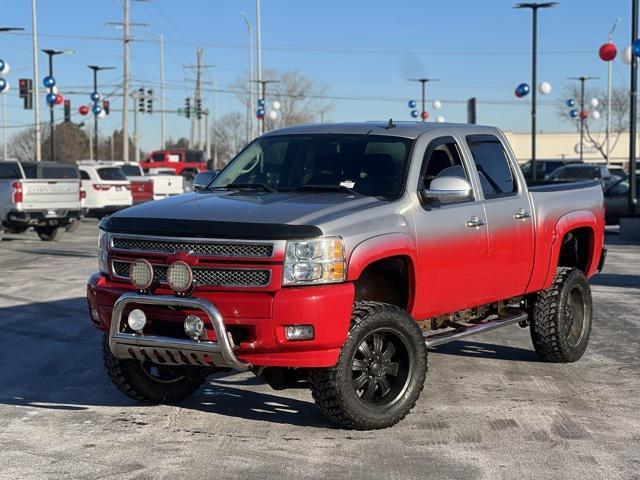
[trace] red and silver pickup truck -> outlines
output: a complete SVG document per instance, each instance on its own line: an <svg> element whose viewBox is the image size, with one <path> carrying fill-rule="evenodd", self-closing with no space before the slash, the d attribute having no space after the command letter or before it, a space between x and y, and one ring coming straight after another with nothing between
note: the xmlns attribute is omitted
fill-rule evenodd
<svg viewBox="0 0 640 480"><path fill-rule="evenodd" d="M594 182L527 187L509 144L499 129L473 125L389 122L305 126L272 131L253 141L208 185L195 192L134 207L110 216L100 224L99 271L89 279L87 295L91 322L104 332L103 362L112 381L124 394L145 403L178 401L197 391L207 375L219 369L250 370L276 388L307 385L323 413L338 424L357 429L390 427L409 413L421 393L427 371L427 349L470 335L511 324L529 328L536 353L547 362L574 362L586 351L592 323L592 301L588 280L601 269L605 258L603 196L601 186Z"/></svg>

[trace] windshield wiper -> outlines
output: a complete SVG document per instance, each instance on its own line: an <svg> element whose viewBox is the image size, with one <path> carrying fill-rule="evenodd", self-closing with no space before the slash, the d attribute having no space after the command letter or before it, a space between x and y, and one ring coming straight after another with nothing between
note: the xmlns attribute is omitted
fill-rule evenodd
<svg viewBox="0 0 640 480"><path fill-rule="evenodd" d="M233 189L261 189L265 191L270 193L277 192L277 190L264 183L230 183L225 186L220 188Z"/></svg>
<svg viewBox="0 0 640 480"><path fill-rule="evenodd" d="M303 184L293 188L294 190L307 191L328 191L343 192L353 194L360 194L352 188L347 187L343 185L335 185L313 184Z"/></svg>

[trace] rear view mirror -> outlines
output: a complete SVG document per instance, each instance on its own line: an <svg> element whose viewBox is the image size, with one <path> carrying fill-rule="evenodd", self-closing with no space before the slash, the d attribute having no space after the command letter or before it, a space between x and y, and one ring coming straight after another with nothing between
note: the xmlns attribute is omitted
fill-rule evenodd
<svg viewBox="0 0 640 480"><path fill-rule="evenodd" d="M218 171L206 171L197 174L194 179L193 184L193 191L199 191L204 189L216 178Z"/></svg>
<svg viewBox="0 0 640 480"><path fill-rule="evenodd" d="M436 200L443 204L451 203L455 203L472 199L472 188L470 184L467 180L460 177L450 176L444 176L433 179L430 184L430 188L421 190L425 199Z"/></svg>

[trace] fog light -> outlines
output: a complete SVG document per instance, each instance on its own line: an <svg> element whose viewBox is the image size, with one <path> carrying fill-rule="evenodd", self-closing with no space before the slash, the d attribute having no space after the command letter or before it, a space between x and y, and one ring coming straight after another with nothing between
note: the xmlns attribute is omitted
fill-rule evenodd
<svg viewBox="0 0 640 480"><path fill-rule="evenodd" d="M183 261L176 261L169 266L167 272L167 282L173 290L180 293L185 292L191 288L193 281L193 276L192 271L189 265Z"/></svg>
<svg viewBox="0 0 640 480"><path fill-rule="evenodd" d="M138 333L141 333L145 326L147 321L146 315L142 310L138 309L134 309L129 313L127 321L128 324L131 329Z"/></svg>
<svg viewBox="0 0 640 480"><path fill-rule="evenodd" d="M289 325L285 327L285 337L289 340L310 340L314 338L314 325Z"/></svg>
<svg viewBox="0 0 640 480"><path fill-rule="evenodd" d="M191 339L196 340L204 337L205 330L204 323L201 318L195 315L188 315L184 322L184 328L185 332Z"/></svg>
<svg viewBox="0 0 640 480"><path fill-rule="evenodd" d="M153 266L146 260L142 259L138 259L131 264L130 267L129 276L132 284L137 288L141 290L145 290L149 288L153 281Z"/></svg>

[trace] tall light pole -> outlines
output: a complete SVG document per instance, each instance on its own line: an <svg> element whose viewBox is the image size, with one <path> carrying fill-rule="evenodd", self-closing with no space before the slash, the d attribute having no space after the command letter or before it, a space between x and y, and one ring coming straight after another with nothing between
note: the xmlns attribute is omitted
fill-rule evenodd
<svg viewBox="0 0 640 480"><path fill-rule="evenodd" d="M102 67L95 65L90 65L87 67L93 71L93 83L92 100L94 95L98 93L98 73L99 71L116 69L113 67ZM93 115L94 113L94 140L93 144L94 152L94 160L98 161L98 117L101 110L97 111L94 104ZM123 141L128 143L128 136L123 135ZM127 102L126 98L123 103L126 104ZM94 102L98 102L95 99ZM100 98L96 96L98 99Z"/></svg>
<svg viewBox="0 0 640 480"><path fill-rule="evenodd" d="M262 85L264 91L264 84L262 84L263 80L262 73L262 57L261 34L261 4L260 0L256 0L256 33L257 67L257 75L258 97L259 99L261 94L260 86ZM262 135L264 132L264 115L259 120L259 135ZM256 108L255 104L252 108ZM261 98L264 100L264 97Z"/></svg>
<svg viewBox="0 0 640 480"><path fill-rule="evenodd" d="M439 79L431 78L417 78L415 79L409 79L409 81L417 82L421 82L421 116L422 122L426 122L428 115L426 111L426 83L432 82L439 81Z"/></svg>
<svg viewBox="0 0 640 480"><path fill-rule="evenodd" d="M255 107L255 101L253 85L253 51L252 28L250 22L243 11L241 14L247 29L248 37L248 89L249 96L247 110L247 135L246 142L249 143L253 138L253 111Z"/></svg>
<svg viewBox="0 0 640 480"><path fill-rule="evenodd" d="M633 53L631 64L630 89L630 134L629 175L629 214L633 216L637 213L637 196L636 165L636 138L637 116L637 73L638 57ZM631 39L632 45L638 38L638 0L632 0L632 18Z"/></svg>
<svg viewBox="0 0 640 480"><path fill-rule="evenodd" d="M8 148L6 138L6 127L7 129L6 120L7 115L6 108L6 89L4 92L0 92L0 94L2 97L2 133L3 155L3 159L8 159ZM3 33L15 31L23 31L23 28L11 27L0 27L0 33Z"/></svg>
<svg viewBox="0 0 640 480"><path fill-rule="evenodd" d="M594 80L600 78L598 77L579 76L581 77L567 77L567 79L572 80L576 80L580 81L580 110L579 114L580 126L580 162L583 162L584 152L584 125L585 121L588 116L588 112L585 108L585 82L589 80Z"/></svg>
<svg viewBox="0 0 640 480"><path fill-rule="evenodd" d="M62 54L70 54L74 53L73 50L62 50L42 49L41 51L48 56L48 61L49 71L47 80L52 81L51 85L47 87L49 90L49 94L54 94L55 82L53 70L53 57ZM55 102L49 102L50 114L50 160L55 162L55 123L54 114Z"/></svg>
<svg viewBox="0 0 640 480"><path fill-rule="evenodd" d="M527 8L532 10L532 79L531 90L532 94L531 105L531 155L532 177L534 181L537 179L536 152L536 129L537 85L537 26L538 10L541 8L550 8L556 5L558 2L545 2L541 3L531 2L517 3L513 8L523 9Z"/></svg>
<svg viewBox="0 0 640 480"><path fill-rule="evenodd" d="M33 59L34 79L33 84L34 106L35 138L35 154L37 162L41 161L41 149L40 108L39 80L38 55L37 17L36 4L36 0L32 0L32 53Z"/></svg>
<svg viewBox="0 0 640 480"><path fill-rule="evenodd" d="M160 90L160 96L161 110L160 114L161 126L161 149L165 149L165 77L164 54L164 37L161 33L160 38L160 79L161 83Z"/></svg>
<svg viewBox="0 0 640 480"><path fill-rule="evenodd" d="M129 55L130 29L130 0L124 0L123 31L123 42L124 46L123 63L123 115L122 120L123 130L122 134L123 142L123 162L129 162L129 95L130 82L129 69ZM97 118L96 120L96 131L97 129Z"/></svg>

